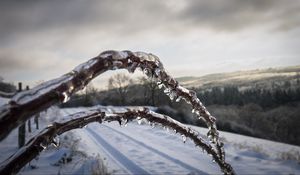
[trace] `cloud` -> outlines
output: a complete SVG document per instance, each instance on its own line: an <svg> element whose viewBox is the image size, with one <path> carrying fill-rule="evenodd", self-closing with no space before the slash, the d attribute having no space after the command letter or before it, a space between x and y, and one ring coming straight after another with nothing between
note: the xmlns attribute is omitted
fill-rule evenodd
<svg viewBox="0 0 300 175"><path fill-rule="evenodd" d="M43 51L34 50L30 51L23 50L5 49L0 49L0 75L6 78L15 80L16 79L49 79L49 77L53 77L59 76L71 70L81 62L74 60L66 58L62 58L59 53Z"/></svg>
<svg viewBox="0 0 300 175"><path fill-rule="evenodd" d="M300 2L289 0L285 1L275 0L214 0L210 1L202 0L193 0L185 2L181 0L173 1L142 1L138 0L120 1L111 1L105 0L84 2L79 0L51 1L30 1L0 1L0 23L1 21L0 36L2 39L11 36L27 35L33 33L44 31L58 31L65 34L76 34L85 31L94 31L105 32L109 34L120 34L133 35L140 32L155 30L161 30L170 32L201 28L207 28L218 31L221 30L225 31L238 30L257 25L258 26L273 23L280 29L284 30L299 27Z"/></svg>
<svg viewBox="0 0 300 175"><path fill-rule="evenodd" d="M274 55L286 54L299 55L297 35L292 34L300 27L300 1L288 0L168 0L118 0L114 1L108 0L91 1L73 0L54 0L50 1L38 0L17 1L13 0L0 1L0 74L15 74L26 78L24 72L32 70L33 74L25 74L33 78L38 79L43 75L42 79L47 79L47 72L55 72L55 76L68 71L78 64L106 49L124 49L148 51L168 59L164 60L172 69L187 60L198 66L205 62L216 62L227 57L239 57L244 54L256 57L271 55L275 51ZM38 75L33 73L41 71ZM185 57L184 61L179 59Z"/></svg>
<svg viewBox="0 0 300 175"><path fill-rule="evenodd" d="M163 18L163 11L167 12L166 7L162 3L149 1L144 1L142 2L137 0L125 1L108 1L108 0L84 2L79 0L65 1L26 1L19 2L11 1L1 2L0 9L0 20L1 24L0 33L1 38L14 35L19 36L44 31L58 31L65 34L74 35L83 31L87 31L113 33L135 33L141 30L145 30L153 28L162 24L160 23Z"/></svg>
<svg viewBox="0 0 300 175"><path fill-rule="evenodd" d="M235 31L253 27L253 26L260 27L258 26L273 25L279 29L286 30L294 28L298 28L300 25L300 1L286 0L288 1L272 0L225 0L227 1L219 0L206 1L192 0L187 6L182 13L181 18L182 20L186 20L191 26L192 24L204 27L208 27L213 30L230 31Z"/></svg>

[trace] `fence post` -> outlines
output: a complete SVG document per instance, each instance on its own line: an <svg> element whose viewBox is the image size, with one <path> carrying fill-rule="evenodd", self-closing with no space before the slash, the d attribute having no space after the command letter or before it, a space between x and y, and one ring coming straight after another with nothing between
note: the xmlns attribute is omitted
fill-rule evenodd
<svg viewBox="0 0 300 175"><path fill-rule="evenodd" d="M28 125L28 132L31 133L31 119L29 118L27 123ZM29 90L29 86L27 84L26 89L27 90Z"/></svg>
<svg viewBox="0 0 300 175"><path fill-rule="evenodd" d="M38 131L39 127L39 119L40 113L37 113L34 118L34 121L36 125L36 128Z"/></svg>
<svg viewBox="0 0 300 175"><path fill-rule="evenodd" d="M25 126L27 125L25 125L26 121L25 123L21 124L18 129L18 145L20 149L23 145L24 147L25 141L25 134L26 130ZM18 84L18 91L21 92L22 90L22 84L20 81Z"/></svg>

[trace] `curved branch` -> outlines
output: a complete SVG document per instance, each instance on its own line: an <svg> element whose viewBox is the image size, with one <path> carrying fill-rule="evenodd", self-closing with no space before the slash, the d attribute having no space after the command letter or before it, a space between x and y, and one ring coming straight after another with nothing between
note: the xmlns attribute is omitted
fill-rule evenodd
<svg viewBox="0 0 300 175"><path fill-rule="evenodd" d="M16 174L19 170L36 157L50 144L51 144L56 136L73 129L80 128L92 122L101 121L104 114L100 112L94 112L89 114L84 113L83 117L76 118L66 122L60 123L54 123L46 128L27 142L25 145L14 154L0 164L0 174ZM77 114L80 115L80 113Z"/></svg>
<svg viewBox="0 0 300 175"><path fill-rule="evenodd" d="M206 109L197 97L195 92L186 89L178 85L178 82L173 78L164 70L163 66L158 57L152 54L148 54L141 52L119 51L105 51L98 56L78 66L70 72L59 78L48 81L28 91L21 92L15 95L9 103L1 107L0 108L0 141L4 139L12 130L35 114L46 109L52 105L67 101L71 95L83 88L94 78L100 74L108 70L122 69L126 69L130 72L134 72L136 68L140 68L146 75L155 77L160 85L166 88L165 92L173 99L179 100L182 98L192 105L193 109L199 117L205 120L210 130L209 134L214 142L218 139L218 134L215 123L215 119Z"/></svg>
<svg viewBox="0 0 300 175"><path fill-rule="evenodd" d="M109 122L113 121L117 121L121 124L125 124L129 121L136 119L138 120L145 119L151 123L155 123L163 125L164 127L168 127L185 137L190 139L198 146L212 156L212 159L217 163L224 174L234 174L232 167L218 156L218 155L209 143L205 142L202 138L198 136L198 132L165 115L163 115L150 111L146 108L141 108L137 110L129 109L125 112L113 113L105 113L100 110L91 110L89 111L76 113L70 116L72 119L66 122L54 123L33 138L23 147L13 155L0 164L0 174L12 174L17 173L20 169L37 156L41 152L50 144L52 143L54 138L58 135L76 128L81 128L86 125L93 122L97 122L102 123L103 120Z"/></svg>
<svg viewBox="0 0 300 175"><path fill-rule="evenodd" d="M78 66L70 72L57 79L48 81L28 91L21 92L15 95L9 103L1 107L0 108L0 141L6 137L12 130L35 114L49 107L54 104L67 101L71 95L83 88L94 78L100 74L108 70L122 69L126 69L130 72L134 72L138 67L148 76L156 78L158 85L165 88L164 92L173 100L179 101L180 99L184 99L187 103L191 105L198 118L203 119L206 123L209 129L207 134L215 148L218 155L221 160L225 160L223 145L223 143L219 141L219 135L216 126L216 120L207 110L197 97L195 92L187 89L179 85L177 81L166 72L158 57L152 54L148 54L141 52L119 51L105 51L98 56Z"/></svg>

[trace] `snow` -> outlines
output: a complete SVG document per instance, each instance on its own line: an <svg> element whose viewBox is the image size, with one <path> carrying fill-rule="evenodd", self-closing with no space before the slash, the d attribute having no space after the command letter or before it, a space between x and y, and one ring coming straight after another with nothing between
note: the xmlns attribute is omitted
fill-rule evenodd
<svg viewBox="0 0 300 175"><path fill-rule="evenodd" d="M6 98L0 97L0 106L1 106L8 103L10 99Z"/></svg>
<svg viewBox="0 0 300 175"><path fill-rule="evenodd" d="M212 162L212 158L195 146L188 138L184 144L180 135L170 130L164 129L160 126L152 127L145 122L140 125L136 122L130 122L125 126L120 126L118 122L113 122L102 124L96 123L90 124L85 128L73 130L61 136L61 142L65 142L62 138L69 136L78 141L76 150L85 154L85 156L75 156L70 163L59 166L53 166L64 155L69 155L72 149L61 147L59 149L51 148L46 149L40 156L38 160L33 160L31 164L36 166L36 169L32 169L28 166L24 167L19 174L58 174L59 171L62 174L92 174L92 168L100 157L111 174L216 174L221 174L218 165ZM233 167L238 174L300 174L300 167L299 162L292 160L282 160L284 154L291 152L295 155L300 154L300 147L271 141L224 132L220 132L220 139L225 143L226 159ZM0 161L4 160L17 149L17 145L16 140L17 132L15 129L0 145L1 154ZM53 108L48 110L45 119L41 122L45 127L53 118L53 116L63 115L67 115L87 109L87 108L75 108L61 109ZM201 134L206 134L209 129L192 126L190 126ZM110 111L124 111L124 107L113 107Z"/></svg>
<svg viewBox="0 0 300 175"><path fill-rule="evenodd" d="M73 69L72 73L76 74L76 72L80 72L81 70L88 69L93 66L93 65L97 63L97 59L93 58L95 59L91 59L87 62L83 63L79 65Z"/></svg>
<svg viewBox="0 0 300 175"><path fill-rule="evenodd" d="M37 86L32 89L20 92L15 95L11 100L16 102L21 105L21 104L25 104L51 91L59 86L64 83L68 82L72 77L72 76L66 74L66 75L43 83L38 86Z"/></svg>

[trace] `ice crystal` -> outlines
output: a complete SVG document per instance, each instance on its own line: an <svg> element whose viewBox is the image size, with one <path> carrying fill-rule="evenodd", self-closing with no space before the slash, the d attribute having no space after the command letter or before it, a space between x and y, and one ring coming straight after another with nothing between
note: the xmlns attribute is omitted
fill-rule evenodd
<svg viewBox="0 0 300 175"><path fill-rule="evenodd" d="M177 95L176 91L172 90L169 92L169 96L171 100L177 99Z"/></svg>
<svg viewBox="0 0 300 175"><path fill-rule="evenodd" d="M63 97L63 101L61 102L66 103L68 100L69 102L70 97L67 92L63 92L62 95Z"/></svg>
<svg viewBox="0 0 300 175"><path fill-rule="evenodd" d="M180 101L182 97L180 96L176 96L178 97L174 100L177 102L181 102Z"/></svg>
<svg viewBox="0 0 300 175"><path fill-rule="evenodd" d="M185 135L182 135L182 140L185 144L187 138L186 137Z"/></svg>

